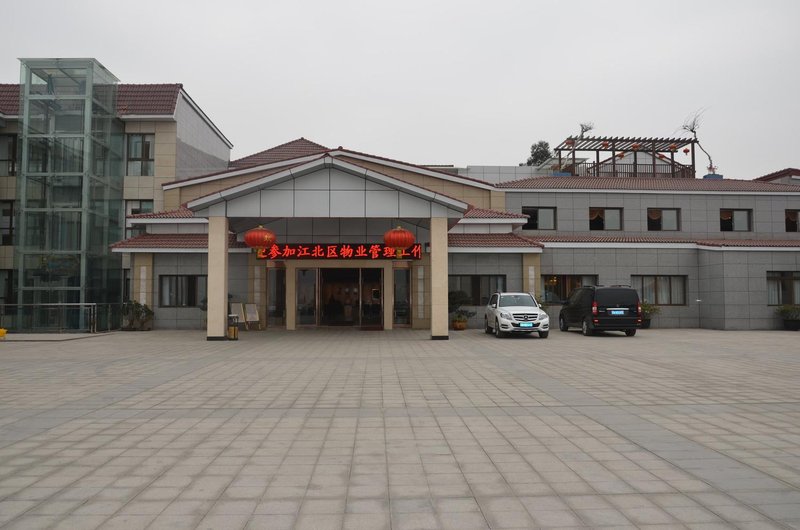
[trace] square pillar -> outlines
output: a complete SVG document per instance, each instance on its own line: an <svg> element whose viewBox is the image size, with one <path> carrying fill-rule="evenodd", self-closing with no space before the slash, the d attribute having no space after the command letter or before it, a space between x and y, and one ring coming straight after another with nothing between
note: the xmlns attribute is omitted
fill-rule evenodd
<svg viewBox="0 0 800 530"><path fill-rule="evenodd" d="M208 279L207 283L208 303L207 340L226 340L228 309L228 217L213 216L208 218Z"/></svg>
<svg viewBox="0 0 800 530"><path fill-rule="evenodd" d="M449 340L448 321L448 239L447 235L448 227L447 218L437 217L430 219L430 258L431 292L431 339L436 340Z"/></svg>

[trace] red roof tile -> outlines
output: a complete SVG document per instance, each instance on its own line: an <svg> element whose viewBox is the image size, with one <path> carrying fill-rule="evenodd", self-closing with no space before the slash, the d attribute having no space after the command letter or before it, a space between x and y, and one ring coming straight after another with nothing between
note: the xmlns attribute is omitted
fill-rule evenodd
<svg viewBox="0 0 800 530"><path fill-rule="evenodd" d="M489 209L476 208L472 208L464 214L464 218L475 219L526 219L530 217L525 214Z"/></svg>
<svg viewBox="0 0 800 530"><path fill-rule="evenodd" d="M192 218L194 217L193 212L184 205L181 205L180 208L174 210L158 212L152 212L129 215L128 218L143 219L171 219Z"/></svg>
<svg viewBox="0 0 800 530"><path fill-rule="evenodd" d="M182 84L117 84L117 112L120 116L131 115L172 115L175 111L178 94L182 88ZM0 84L0 113L7 115L18 115L19 109L19 84Z"/></svg>
<svg viewBox="0 0 800 530"><path fill-rule="evenodd" d="M775 247L779 248L784 247L800 247L800 240L701 240L696 243L702 246L729 247Z"/></svg>
<svg viewBox="0 0 800 530"><path fill-rule="evenodd" d="M142 234L110 245L112 249L148 249L152 248L165 249L208 249L208 234L147 234ZM229 234L229 248L247 248L243 242L237 242L235 234Z"/></svg>
<svg viewBox="0 0 800 530"><path fill-rule="evenodd" d="M681 243L694 244L697 240L682 238L665 238L646 236L610 236L578 235L531 235L526 237L537 242L546 243L566 242L581 243Z"/></svg>
<svg viewBox="0 0 800 530"><path fill-rule="evenodd" d="M755 179L757 181L768 182L788 176L800 176L800 169L796 168L787 168L763 176Z"/></svg>
<svg viewBox="0 0 800 530"><path fill-rule="evenodd" d="M520 248L543 247L540 243L513 233L496 234L453 233L455 234L448 234L448 247L481 247L502 248L509 247Z"/></svg>
<svg viewBox="0 0 800 530"><path fill-rule="evenodd" d="M312 142L301 137L297 139L243 158L238 159L229 163L229 167L233 169L249 167L267 164L326 152L328 148L319 144Z"/></svg>
<svg viewBox="0 0 800 530"><path fill-rule="evenodd" d="M777 192L800 192L798 186L792 185L772 184L758 181L726 179L719 180L707 179L649 178L608 178L586 177L533 177L524 179L496 184L498 188L515 189L530 189L534 190L549 189L594 190L671 191L699 191L720 192L731 191L760 193Z"/></svg>

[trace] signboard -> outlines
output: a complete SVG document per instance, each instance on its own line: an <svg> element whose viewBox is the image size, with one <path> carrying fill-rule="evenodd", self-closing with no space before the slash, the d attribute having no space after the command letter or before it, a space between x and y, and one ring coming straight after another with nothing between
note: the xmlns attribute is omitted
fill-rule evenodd
<svg viewBox="0 0 800 530"><path fill-rule="evenodd" d="M312 259L345 260L364 259L368 260L397 259L396 250L383 244L329 244L325 245L313 244L276 244L264 249L258 249L257 254L258 259L279 260ZM409 260L420 260L422 253L422 247L420 243L416 243L407 249L403 250L400 259Z"/></svg>

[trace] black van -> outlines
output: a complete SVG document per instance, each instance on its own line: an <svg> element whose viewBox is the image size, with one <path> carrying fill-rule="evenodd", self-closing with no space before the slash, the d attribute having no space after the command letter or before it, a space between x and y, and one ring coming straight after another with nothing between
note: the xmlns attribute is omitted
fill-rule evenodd
<svg viewBox="0 0 800 530"><path fill-rule="evenodd" d="M642 317L641 307L637 291L629 286L585 286L574 290L559 313L559 327L560 331L566 331L571 327L580 327L585 336L591 335L596 331L624 331L627 336L634 336L637 329L641 327Z"/></svg>

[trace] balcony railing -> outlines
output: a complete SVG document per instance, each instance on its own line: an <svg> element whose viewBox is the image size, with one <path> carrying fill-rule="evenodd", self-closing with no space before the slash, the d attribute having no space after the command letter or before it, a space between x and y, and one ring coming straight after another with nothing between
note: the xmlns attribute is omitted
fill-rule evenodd
<svg viewBox="0 0 800 530"><path fill-rule="evenodd" d="M574 165L564 165L562 171L571 173L576 176L587 177L612 178L691 178L695 177L691 167L678 164L673 165L661 163L656 165L650 164L642 164L622 163L612 164L608 162L599 164L587 162Z"/></svg>

